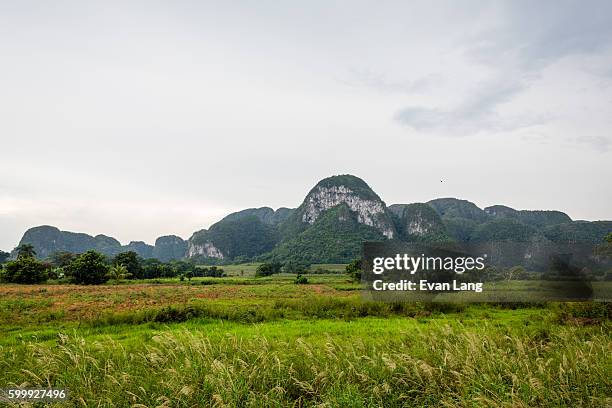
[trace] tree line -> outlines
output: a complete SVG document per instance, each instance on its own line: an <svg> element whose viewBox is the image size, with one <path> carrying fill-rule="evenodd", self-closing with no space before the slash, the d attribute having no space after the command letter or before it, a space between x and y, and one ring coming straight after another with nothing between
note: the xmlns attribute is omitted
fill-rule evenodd
<svg viewBox="0 0 612 408"><path fill-rule="evenodd" d="M53 254L43 262L36 259L36 253L33 246L29 244L22 244L15 249L16 259L7 261L8 257L3 258L5 262L0 266L0 280L9 283L35 284L52 280L60 282L80 284L102 284L110 281L119 282L125 279L177 278L190 280L194 277L221 277L225 276L224 270L215 266L202 268L188 261L182 261L162 262L156 259L143 259L136 253L132 251L120 253L110 258L99 252L92 250L79 254L61 251Z"/></svg>

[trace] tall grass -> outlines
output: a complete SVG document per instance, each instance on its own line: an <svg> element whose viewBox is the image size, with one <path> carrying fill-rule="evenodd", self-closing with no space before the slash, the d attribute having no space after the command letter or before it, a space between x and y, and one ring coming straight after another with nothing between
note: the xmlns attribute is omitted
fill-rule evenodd
<svg viewBox="0 0 612 408"><path fill-rule="evenodd" d="M273 301L241 304L237 303L211 302L193 302L181 305L170 305L159 308L150 308L137 311L108 313L89 322L84 322L95 327L119 324L139 324L147 322L155 322L164 323L181 322L196 318L205 318L225 320L246 323L253 323L283 319L352 319L371 316L379 317L400 316L407 316L412 317L440 312L445 313L457 312L465 309L466 305L445 303L398 303L364 302L357 297L345 298L323 297L309 297L297 299L277 299Z"/></svg>
<svg viewBox="0 0 612 408"><path fill-rule="evenodd" d="M76 335L59 335L54 345L27 343L13 350L0 350L0 382L5 385L67 387L73 392L68 406L113 407L193 407L220 406L242 407L379 406L504 407L569 406L602 407L611 405L610 362L611 352L609 326L585 328L558 325L555 329L525 330L508 335L504 329L485 325L478 330L467 330L459 325L430 325L384 338L362 337L358 340L328 336L315 341L302 338L269 339L263 336L245 337L230 335L213 340L205 334L186 331L166 332L155 336L146 344L128 346L110 339L90 341Z"/></svg>

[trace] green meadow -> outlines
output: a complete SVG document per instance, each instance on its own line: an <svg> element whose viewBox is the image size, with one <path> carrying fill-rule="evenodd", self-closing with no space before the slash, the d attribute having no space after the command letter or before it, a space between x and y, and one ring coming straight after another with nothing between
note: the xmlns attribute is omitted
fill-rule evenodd
<svg viewBox="0 0 612 408"><path fill-rule="evenodd" d="M92 286L64 285L0 285L0 385L5 386L68 388L69 400L56 406L83 407L363 407L612 407L612 337L610 329L610 303L571 303L525 304L376 303L362 301L358 286L339 273L324 273L320 271L341 272L343 265L320 265L319 273L307 274L308 284L295 284L295 275L285 274L254 278L255 264L223 266L228 278L163 279Z"/></svg>

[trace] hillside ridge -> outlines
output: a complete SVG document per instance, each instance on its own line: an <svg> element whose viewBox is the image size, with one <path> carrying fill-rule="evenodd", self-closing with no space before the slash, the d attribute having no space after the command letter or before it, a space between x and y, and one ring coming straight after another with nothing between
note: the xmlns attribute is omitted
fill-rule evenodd
<svg viewBox="0 0 612 408"><path fill-rule="evenodd" d="M452 197L437 198L424 203L394 204L387 206L377 193L361 178L347 173L322 179L309 190L301 204L296 208L281 207L275 210L266 206L246 209L229 214L209 227L195 232L186 240L173 234L157 238L153 246L138 240L123 246L116 238L100 234L95 236L87 234L61 230L55 226L44 225L27 229L19 243L32 243L39 258L45 258L58 251L79 253L92 249L110 256L127 251L133 251L143 258L155 258L165 261L187 258L203 263L238 262L257 260L276 260L291 259L315 263L344 262L358 256L361 242L368 240L395 240L419 242L505 240L534 240L564 243L599 243L612 228L612 221L574 221L564 212L553 210L518 210L501 204L482 208L470 201Z"/></svg>

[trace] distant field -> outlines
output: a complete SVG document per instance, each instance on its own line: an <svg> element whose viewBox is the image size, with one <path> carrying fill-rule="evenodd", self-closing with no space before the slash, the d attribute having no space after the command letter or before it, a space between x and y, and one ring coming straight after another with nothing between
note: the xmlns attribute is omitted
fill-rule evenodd
<svg viewBox="0 0 612 408"><path fill-rule="evenodd" d="M230 265L223 265L217 266L223 269L228 276L238 276L251 277L255 276L255 272L257 268L260 264L258 263L246 263L248 264ZM207 267L206 265L201 267Z"/></svg>
<svg viewBox="0 0 612 408"><path fill-rule="evenodd" d="M551 304L537 307L518 304L481 305L367 303L362 301L358 286L339 273L308 275L309 285L294 285L295 274L283 274L265 278L252 278L256 264L222 267L232 276L225 278L194 278L191 282L174 279L95 286L57 285L0 285L0 387L16 385L67 387L73 392L68 407L124 407L275 406L300 407L489 406L528 407L541 406L611 406L612 339L609 304Z"/></svg>
<svg viewBox="0 0 612 408"><path fill-rule="evenodd" d="M245 263L247 264L227 265L219 265L218 267L223 269L227 276L253 277L255 276L255 272L260 263ZM328 271L332 273L344 273L345 271L346 264L314 264L310 266L310 271L315 271L319 269L323 269ZM209 267L204 265L203 265L199 267Z"/></svg>

